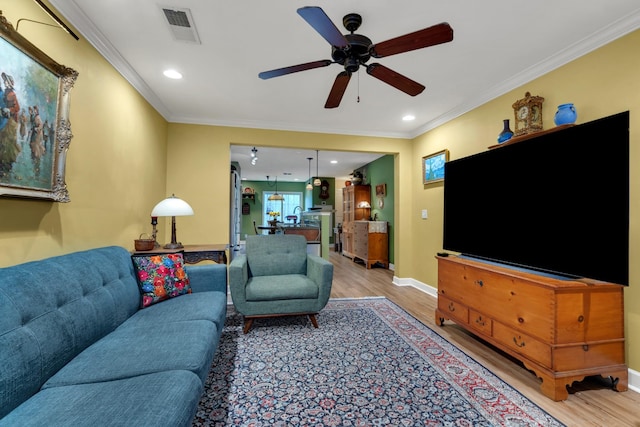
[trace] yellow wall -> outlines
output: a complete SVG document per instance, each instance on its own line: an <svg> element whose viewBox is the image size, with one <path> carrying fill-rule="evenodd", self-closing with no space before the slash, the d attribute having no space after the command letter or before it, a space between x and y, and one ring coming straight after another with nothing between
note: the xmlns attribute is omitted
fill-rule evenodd
<svg viewBox="0 0 640 427"><path fill-rule="evenodd" d="M195 216L178 218L178 239L184 242L228 242L230 154L230 145L247 145L248 149L255 145L276 147L375 152L390 154L396 153L396 182L400 184L395 194L395 206L411 206L411 192L402 190L408 188L411 181L411 144L410 140L295 132L274 131L255 129L177 124L169 124L167 190L188 201L194 209ZM396 219L400 215L401 221L397 220L395 248L399 241L411 239L410 210L396 209ZM402 272L405 267L399 259L400 249L396 249L396 272Z"/></svg>
<svg viewBox="0 0 640 427"><path fill-rule="evenodd" d="M67 157L66 179L71 203L55 203L50 201L0 198L0 267L55 255L112 244L132 247L134 239L141 233L151 231L149 217L152 207L165 196L165 171L167 123L84 39L77 41L58 28L22 21L19 28L21 34L56 61L78 71L79 75L70 96L70 122L73 135ZM8 20L15 25L18 19L25 18L46 22L52 21L33 1L0 1L0 9Z"/></svg>
<svg viewBox="0 0 640 427"><path fill-rule="evenodd" d="M640 328L640 253L640 187L640 146L640 55L630 53L640 51L640 30L539 78L415 139L414 144L414 176L420 176L419 157L447 148L454 159L485 150L496 143L497 134L502 130L502 119L509 118L513 125L513 113L511 105L528 91L532 94L544 97L543 118L546 130L554 126L553 117L559 103L574 102L578 112L578 123L583 123L623 111L630 110L630 285L625 291L625 318L627 345L627 363L630 368L640 371L640 336L636 333ZM432 255L441 248L442 230L443 186L424 187L418 182L414 182L412 187L414 192L414 210L428 208L430 219L423 221L412 215L414 237L411 241L402 241L405 247L409 245L416 257L413 261L414 268L411 272L411 277L433 286L437 284L436 262ZM598 215L598 210L607 209L594 200L592 205L584 207L584 221L589 222L591 218ZM606 141L602 141L603 162L606 162Z"/></svg>
<svg viewBox="0 0 640 427"><path fill-rule="evenodd" d="M485 150L493 144L505 118L512 118L511 104L527 91L546 98L544 114L545 127L551 128L556 105L566 102L575 102L581 123L622 111L631 109L631 209L630 260L638 259L640 233L637 220L640 206L638 179L640 118L634 113L640 110L640 56L630 54L640 47L640 35L638 31L573 62L413 140L396 139L176 124L169 124L84 40L77 41L57 28L23 22L19 32L57 61L77 70L80 75L71 94L71 120L73 136L67 159L67 179L71 203L0 198L0 267L78 250L113 244L131 248L133 239L141 233L150 231L149 212L158 201L173 193L188 201L195 210L195 216L178 218L178 239L186 243L228 242L229 148L231 144L334 150L363 151L395 154L396 276L436 286L437 276L434 254L441 249L442 227L442 185L422 186L420 157L448 148L453 159ZM626 311L627 358L629 367L640 371L640 338L633 333L640 325L640 263L631 261L631 286L625 291ZM0 0L0 8L9 21L27 18L46 22L50 20L34 2ZM159 241L167 241L168 220L161 218ZM594 203L585 210L586 219L605 207ZM421 209L428 209L429 220L420 219Z"/></svg>

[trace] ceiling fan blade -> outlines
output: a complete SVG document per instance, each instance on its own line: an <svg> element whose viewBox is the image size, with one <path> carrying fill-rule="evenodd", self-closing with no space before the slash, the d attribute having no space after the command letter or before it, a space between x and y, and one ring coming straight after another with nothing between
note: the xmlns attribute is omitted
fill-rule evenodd
<svg viewBox="0 0 640 427"><path fill-rule="evenodd" d="M416 82L382 65L378 63L372 63L366 67L367 73L380 80L411 96L415 96L421 93L426 88L421 84Z"/></svg>
<svg viewBox="0 0 640 427"><path fill-rule="evenodd" d="M453 39L453 30L448 23L441 23L431 27L398 37L376 44L372 47L370 52L372 57L379 58L386 57L392 55L406 52L452 41Z"/></svg>
<svg viewBox="0 0 640 427"><path fill-rule="evenodd" d="M351 74L346 71L342 71L342 72L338 74L335 80L329 95L325 104L325 108L335 108L339 106L342 98L345 92L351 77Z"/></svg>
<svg viewBox="0 0 640 427"><path fill-rule="evenodd" d="M297 65L266 71L259 73L259 77L262 79L268 79L297 72L318 68L327 66L333 63L331 60L319 60L321 61L316 61Z"/></svg>
<svg viewBox="0 0 640 427"><path fill-rule="evenodd" d="M349 46L349 42L320 7L311 6L307 7L298 8L297 13L323 37L328 42L333 46L340 47L345 47Z"/></svg>

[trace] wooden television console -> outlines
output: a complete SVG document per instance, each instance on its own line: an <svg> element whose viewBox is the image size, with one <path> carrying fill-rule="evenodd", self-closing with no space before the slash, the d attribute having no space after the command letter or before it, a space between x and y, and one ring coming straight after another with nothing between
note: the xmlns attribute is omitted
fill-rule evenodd
<svg viewBox="0 0 640 427"><path fill-rule="evenodd" d="M608 283L577 280L563 280L455 256L438 257L438 298L435 323L443 326L445 319L449 319L520 361L542 379L541 390L544 395L556 401L568 399L567 385L593 375L610 376L616 391L628 390L628 371L625 363L623 286Z"/></svg>

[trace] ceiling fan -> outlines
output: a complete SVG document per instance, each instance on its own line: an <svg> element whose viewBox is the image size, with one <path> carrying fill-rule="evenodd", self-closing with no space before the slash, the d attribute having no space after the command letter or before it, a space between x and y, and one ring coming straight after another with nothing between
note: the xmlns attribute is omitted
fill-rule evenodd
<svg viewBox="0 0 640 427"><path fill-rule="evenodd" d="M361 65L365 67L368 74L412 96L416 96L424 90L425 86L406 77L378 63L367 64L370 58L381 58L452 41L453 37L453 30L448 23L441 23L424 29L375 44L368 37L355 33L362 23L362 18L359 14L351 13L344 16L343 24L350 34L343 35L321 8L312 6L299 8L296 12L323 37L332 46L331 51L332 60L327 59L266 71L259 73L260 79L268 79L297 72L328 66L336 62L343 66L344 70L337 75L325 104L325 108L334 108L338 107L345 92L352 73L356 72Z"/></svg>

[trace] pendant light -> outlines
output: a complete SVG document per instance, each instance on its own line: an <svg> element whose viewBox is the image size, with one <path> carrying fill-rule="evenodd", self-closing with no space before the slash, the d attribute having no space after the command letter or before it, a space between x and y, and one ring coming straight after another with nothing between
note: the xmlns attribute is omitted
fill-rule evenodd
<svg viewBox="0 0 640 427"><path fill-rule="evenodd" d="M308 179L306 187L306 190L312 190L313 188L313 186L311 182L310 169L310 165L312 158L313 157L309 157L308 159L307 157L308 163Z"/></svg>
<svg viewBox="0 0 640 427"><path fill-rule="evenodd" d="M319 152L320 151L316 150L317 153L316 158L317 169L316 172L316 176L313 182L313 186L317 186L315 187L321 186L321 182L319 178L318 168L319 156Z"/></svg>
<svg viewBox="0 0 640 427"><path fill-rule="evenodd" d="M276 175L275 182L275 193L271 194L268 198L269 201L283 201L284 199L283 195L279 194L277 190L277 177ZM268 180L268 175L267 177L267 182Z"/></svg>

